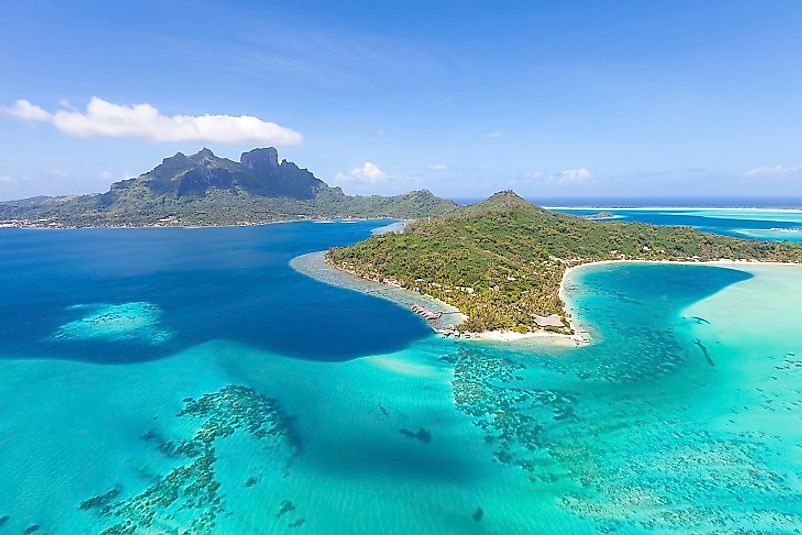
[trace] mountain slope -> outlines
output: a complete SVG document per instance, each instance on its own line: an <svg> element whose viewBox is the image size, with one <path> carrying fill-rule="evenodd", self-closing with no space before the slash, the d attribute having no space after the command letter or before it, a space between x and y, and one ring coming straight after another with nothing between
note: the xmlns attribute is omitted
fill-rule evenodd
<svg viewBox="0 0 802 535"><path fill-rule="evenodd" d="M208 148L189 156L180 153L165 159L156 168L138 177L113 183L107 193L77 196L53 197L40 197L0 203L0 222L25 226L134 226L157 225L225 225L265 223L271 221L301 219L382 217L411 218L442 215L459 209L455 203L437 197L425 190L391 197L345 195L340 188L332 188L309 172L286 160L279 162L276 148L259 148L242 154L239 162L215 156Z"/></svg>
<svg viewBox="0 0 802 535"><path fill-rule="evenodd" d="M558 293L562 278L567 267L594 261L617 259L672 260L714 260L722 258L791 261L802 261L802 246L785 243L749 241L702 233L689 228L658 226L616 221L599 222L553 212L533 205L511 192L503 192L457 213L428 221L421 220L409 225L403 234L390 234L372 238L349 247L334 249L327 254L327 260L334 265L374 280L394 281L404 287L429 294L457 307L470 317L460 328L468 331L499 330L535 331L546 325L553 330L568 331L546 317L556 313L564 323L567 315Z"/></svg>

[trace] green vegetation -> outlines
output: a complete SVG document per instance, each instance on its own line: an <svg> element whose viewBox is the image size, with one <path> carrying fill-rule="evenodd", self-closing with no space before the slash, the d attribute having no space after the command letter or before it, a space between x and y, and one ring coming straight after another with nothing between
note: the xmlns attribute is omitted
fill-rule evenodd
<svg viewBox="0 0 802 535"><path fill-rule="evenodd" d="M349 247L333 249L326 254L328 262L366 278L394 283L438 298L456 307L469 316L459 329L475 332L494 329L524 332L538 330L543 316L557 314L565 321L566 312L559 295L561 281L566 268L594 261L621 259L710 261L723 258L802 262L802 247L796 244L744 240L708 234L684 227L655 226L638 223L614 221L600 222L549 211L533 205L511 192L502 192L477 205L430 221L420 220L408 226L404 233L378 236ZM566 333L568 328L548 327Z"/></svg>
<svg viewBox="0 0 802 535"><path fill-rule="evenodd" d="M77 196L41 197L0 203L0 223L22 226L64 227L119 226L201 226L258 224L286 220L344 218L415 218L441 215L459 209L455 203L437 197L425 190L390 197L374 196L351 196L344 194L340 188L330 187L307 170L285 160L279 163L276 148L265 148L243 153L239 162L217 157L208 148L188 157L180 153L166 159L153 170L136 178L113 183L108 193Z"/></svg>

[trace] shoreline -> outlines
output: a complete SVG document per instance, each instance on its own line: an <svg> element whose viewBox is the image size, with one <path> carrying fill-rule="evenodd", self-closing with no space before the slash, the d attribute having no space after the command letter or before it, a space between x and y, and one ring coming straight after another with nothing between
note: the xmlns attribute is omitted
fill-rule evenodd
<svg viewBox="0 0 802 535"><path fill-rule="evenodd" d="M574 322L569 319L569 325L575 333L569 334L541 330L522 333L515 331L494 330L475 332L457 332L456 327L468 317L454 306L432 296L413 291L399 286L362 277L351 271L343 269L328 262L325 258L325 250L293 258L289 264L297 271L322 282L384 298L400 305L407 305L411 301L422 304L436 312L445 312L451 316L450 321L438 324L434 321L425 321L437 335L469 341L508 343L518 343L536 341L553 343L558 345L579 346L591 342L587 331L576 329ZM314 263L319 259L320 265L316 266L328 270L329 277L310 272L309 260ZM561 283L561 299L566 303L563 293L564 283ZM371 285L375 288L365 291L365 285Z"/></svg>
<svg viewBox="0 0 802 535"><path fill-rule="evenodd" d="M577 312L573 299L569 293L568 284L573 276L581 270L626 263L639 264L705 265L710 266L741 268L751 266L802 266L802 264L790 262L775 262L723 259L709 261L677 260L610 259L583 263L566 268L561 278L559 294L566 311L566 321L574 334L557 333L541 330L524 333L496 330L461 333L460 340L503 344L548 343L552 345L570 346L577 347L597 342L591 335L592 329L583 323ZM401 295L415 299L434 307L446 307L456 312L455 317L468 318L455 307L431 296L386 283L363 278L354 273L331 264L324 257L325 251L313 253L319 255L322 263L330 273L335 273L342 277L347 277L351 281L335 285L374 295L376 291L366 291L360 288L358 281L384 288L386 293L378 296L402 305L407 304L398 298ZM445 328L426 322L436 334L446 337L452 336L456 330L452 327ZM334 284L330 281L310 275L323 282ZM301 273L307 273L294 266ZM295 262L299 257L295 257L291 263Z"/></svg>
<svg viewBox="0 0 802 535"><path fill-rule="evenodd" d="M302 274L323 283L373 296L390 301L409 310L415 305L422 306L434 312L443 314L432 322L426 322L434 332L443 335L447 332L452 332L456 326L464 320L465 316L456 308L431 296L386 283L363 278L357 275L333 266L326 261L324 257L327 250L308 253L294 257L290 261L290 265L293 269ZM379 231L387 227L378 227Z"/></svg>
<svg viewBox="0 0 802 535"><path fill-rule="evenodd" d="M389 220L394 222L387 226L403 222L407 223L414 219L402 219L389 217L344 218L326 218L316 219L308 218L290 219L253 223L231 224L187 225L169 225L157 224L135 225L115 225L59 226L15 224L0 223L0 229L57 230L109 229L199 229L255 227L279 224L297 223L304 222L327 224L325 223L378 221Z"/></svg>

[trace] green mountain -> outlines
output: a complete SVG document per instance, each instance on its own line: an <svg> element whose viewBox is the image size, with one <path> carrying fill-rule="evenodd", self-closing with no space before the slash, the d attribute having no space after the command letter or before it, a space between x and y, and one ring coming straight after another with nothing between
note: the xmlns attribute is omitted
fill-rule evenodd
<svg viewBox="0 0 802 535"><path fill-rule="evenodd" d="M348 196L338 187L330 187L307 170L285 160L279 162L276 148L258 148L242 154L239 162L215 156L211 150L205 148L190 157L180 153L165 159L156 168L138 177L113 183L107 193L76 196L40 197L0 203L0 222L25 226L81 227L88 226L201 225L255 224L281 220L339 218L374 218L378 217L415 218L441 215L458 210L458 206L451 201L438 198L426 190L391 197L375 196Z"/></svg>
<svg viewBox="0 0 802 535"><path fill-rule="evenodd" d="M656 260L687 260L748 259L798 262L802 260L802 247L796 244L744 240L703 233L686 227L655 226L638 223L614 221L600 222L554 212L533 205L512 192L502 192L464 210L429 221L419 220L409 225L403 233L374 237L349 247L333 249L327 253L327 262L370 279L397 283L404 287L434 296L460 309L469 318L460 328L471 332L495 329L527 332L544 328L568 333L566 311L559 295L560 284L566 268L594 261L625 259Z"/></svg>

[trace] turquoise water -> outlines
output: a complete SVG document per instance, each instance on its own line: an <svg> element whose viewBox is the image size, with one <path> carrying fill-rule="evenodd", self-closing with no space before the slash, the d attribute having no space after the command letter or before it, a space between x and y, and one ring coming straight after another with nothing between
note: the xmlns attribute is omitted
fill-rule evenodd
<svg viewBox="0 0 802 535"><path fill-rule="evenodd" d="M675 225L690 226L708 232L741 238L783 241L802 241L802 210L793 209L745 208L700 208L696 207L678 208L643 208L559 207L556 211L583 216L606 212L614 215L614 219L635 221L659 225Z"/></svg>
<svg viewBox="0 0 802 535"><path fill-rule="evenodd" d="M545 345L523 348L434 337L414 314L385 300L326 285L295 272L288 264L294 256L363 238L380 222L319 224L303 223L236 229L170 229L0 232L2 358L0 362L0 532L16 533L248 533L495 533L798 532L802 525L802 343L796 323L802 302L802 270L796 266L604 265L574 271L567 289L574 315L591 331L593 343L576 349Z"/></svg>

